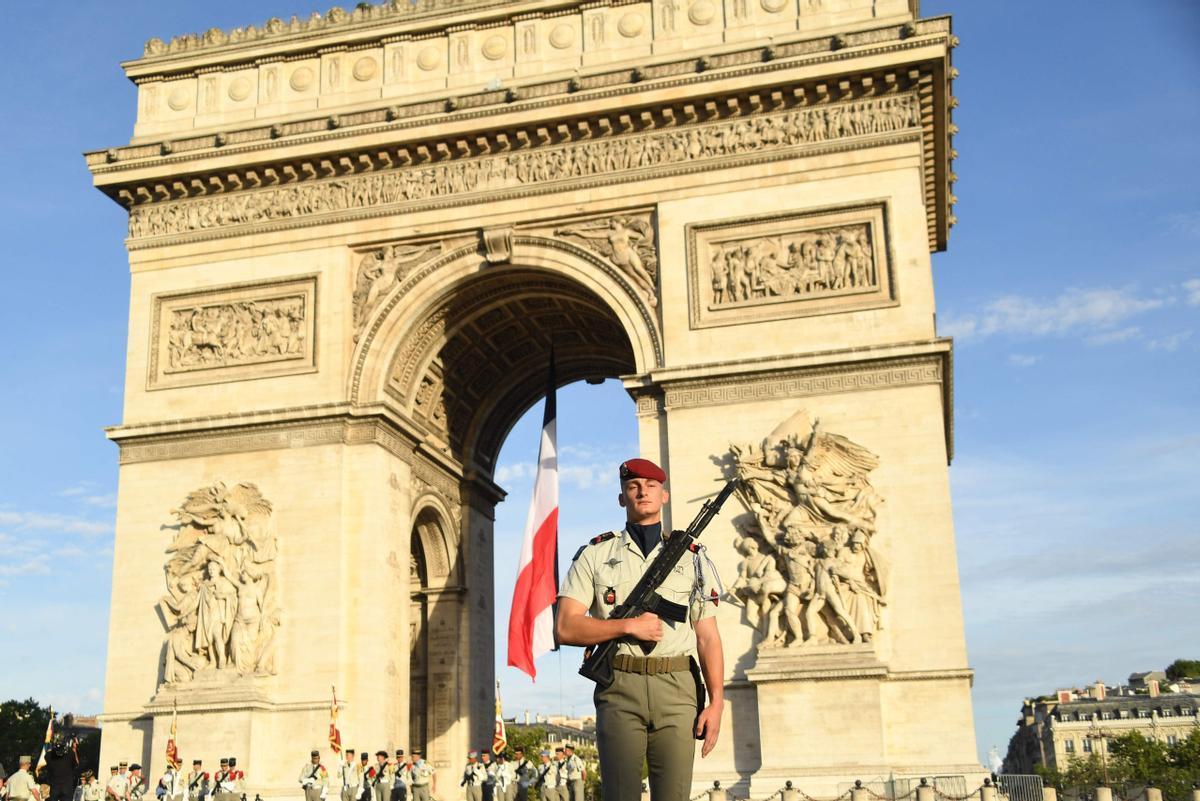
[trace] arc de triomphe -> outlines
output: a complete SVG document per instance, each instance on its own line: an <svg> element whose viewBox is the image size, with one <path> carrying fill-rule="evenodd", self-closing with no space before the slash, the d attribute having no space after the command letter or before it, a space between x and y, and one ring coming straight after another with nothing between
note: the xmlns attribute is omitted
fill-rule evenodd
<svg viewBox="0 0 1200 801"><path fill-rule="evenodd" d="M104 722L104 759L137 758L159 768L174 709L185 759L238 755L252 793L295 793L293 767L327 732L330 685L339 688L342 727L357 748L424 746L434 763L455 771L467 748L490 738L495 644L492 545L495 458L509 428L541 396L550 340L555 341L559 382L620 377L634 402L642 451L672 473L675 523L688 520L723 477L742 476L741 492L705 537L731 588L719 611L728 654L726 734L716 755L697 766L697 786L717 778L762 796L790 778L810 793L840 791L855 777L978 775L946 465L952 452L951 343L935 335L930 253L944 249L952 222L951 21L920 18L915 0L397 0L148 43L142 57L122 65L139 90L132 142L86 155L97 187L128 209L132 287L124 421L108 433L120 448L120 486Z"/></svg>

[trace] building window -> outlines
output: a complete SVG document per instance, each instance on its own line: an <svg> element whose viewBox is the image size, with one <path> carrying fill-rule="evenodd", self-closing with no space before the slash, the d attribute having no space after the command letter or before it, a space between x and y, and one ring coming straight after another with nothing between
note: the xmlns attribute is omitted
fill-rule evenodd
<svg viewBox="0 0 1200 801"><path fill-rule="evenodd" d="M1173 735L1167 735L1166 741L1169 746L1173 746L1177 745L1178 741L1178 736L1171 734Z"/></svg>
<svg viewBox="0 0 1200 801"><path fill-rule="evenodd" d="M1083 739L1083 752L1088 753L1092 753L1092 740L1087 738Z"/></svg>
<svg viewBox="0 0 1200 801"><path fill-rule="evenodd" d="M1059 720L1062 722L1066 722L1071 720L1071 714L1066 712L1059 713Z"/></svg>
<svg viewBox="0 0 1200 801"><path fill-rule="evenodd" d="M1075 753L1075 740L1072 738L1064 740L1064 749L1066 753Z"/></svg>
<svg viewBox="0 0 1200 801"><path fill-rule="evenodd" d="M1195 716L1195 709L1188 707L1182 707L1180 711L1183 716Z"/></svg>
<svg viewBox="0 0 1200 801"><path fill-rule="evenodd" d="M1169 708L1163 708L1160 713L1162 717L1173 717L1175 713L1173 709Z"/></svg>
<svg viewBox="0 0 1200 801"><path fill-rule="evenodd" d="M1112 711L1103 711L1101 714L1101 719L1106 720L1112 720Z"/></svg>
<svg viewBox="0 0 1200 801"><path fill-rule="evenodd" d="M1137 709L1137 718L1150 718L1150 711L1146 709Z"/></svg>
<svg viewBox="0 0 1200 801"><path fill-rule="evenodd" d="M1119 717L1122 719L1126 719L1130 718L1130 710L1122 709L1119 713Z"/></svg>

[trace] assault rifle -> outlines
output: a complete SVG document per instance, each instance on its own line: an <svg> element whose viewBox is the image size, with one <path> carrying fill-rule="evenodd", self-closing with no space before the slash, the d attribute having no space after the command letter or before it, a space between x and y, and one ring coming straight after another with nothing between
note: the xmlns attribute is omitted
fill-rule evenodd
<svg viewBox="0 0 1200 801"><path fill-rule="evenodd" d="M686 622L688 609L684 605L669 601L658 594L658 590L671 573L679 561L716 515L739 483L736 479L728 482L714 499L705 502L698 514L686 530L673 532L625 600L614 608L608 619L624 619L635 618L646 612L652 612L663 618L679 623ZM579 673L604 688L613 681L613 658L622 637L588 647ZM654 643L638 642L645 654L654 648Z"/></svg>

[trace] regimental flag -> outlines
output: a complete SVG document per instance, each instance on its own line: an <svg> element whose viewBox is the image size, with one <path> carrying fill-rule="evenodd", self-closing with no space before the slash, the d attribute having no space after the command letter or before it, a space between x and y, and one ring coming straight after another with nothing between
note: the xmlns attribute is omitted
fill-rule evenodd
<svg viewBox="0 0 1200 801"><path fill-rule="evenodd" d="M537 472L521 551L508 631L508 665L513 666L536 678L535 658L554 649L554 609L558 587L558 557L557 536L559 507L556 438L555 370L553 352L551 354L543 424L539 448Z"/></svg>
<svg viewBox="0 0 1200 801"><path fill-rule="evenodd" d="M495 719L492 750L495 755L499 755L504 752L507 748L506 730L502 715L502 709L500 691L500 684L497 680L496 685Z"/></svg>
<svg viewBox="0 0 1200 801"><path fill-rule="evenodd" d="M44 739L44 744L34 770L35 778L41 770L46 766L48 749L53 739L55 714L51 706L50 711L49 719Z"/></svg>
<svg viewBox="0 0 1200 801"><path fill-rule="evenodd" d="M177 744L177 707L173 707L173 712L171 725L165 753L166 761L171 768L178 771L181 766Z"/></svg>
<svg viewBox="0 0 1200 801"><path fill-rule="evenodd" d="M331 749L335 755L341 754L342 749L340 732L337 726L338 706L336 698L336 688L331 685L332 699L330 712L331 718L329 730L329 742Z"/></svg>

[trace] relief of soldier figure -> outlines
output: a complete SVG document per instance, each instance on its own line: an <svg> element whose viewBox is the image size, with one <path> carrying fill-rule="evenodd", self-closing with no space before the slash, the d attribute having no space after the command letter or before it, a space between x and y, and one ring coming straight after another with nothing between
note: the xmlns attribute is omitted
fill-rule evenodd
<svg viewBox="0 0 1200 801"><path fill-rule="evenodd" d="M278 357L299 356L304 353L305 317L303 301L295 298L274 300L237 302L177 310L173 312L168 340L170 369L199 369L249 363Z"/></svg>
<svg viewBox="0 0 1200 801"><path fill-rule="evenodd" d="M711 248L710 265L712 305L721 306L772 298L786 299L814 297L877 288L878 280L869 226L865 223L823 230L714 243Z"/></svg>
<svg viewBox="0 0 1200 801"><path fill-rule="evenodd" d="M201 669L232 670L241 675L275 675L275 635L279 623L274 572L277 544L270 504L253 484L242 483L229 488L221 482L190 493L182 506L173 511L179 522L164 569L168 594L162 597L158 605L167 627L163 679L167 684L190 681Z"/></svg>
<svg viewBox="0 0 1200 801"><path fill-rule="evenodd" d="M879 457L843 436L828 432L801 410L760 444L730 445L730 477L742 479L737 493L747 512L734 521L740 531L734 545L744 557L726 595L745 609L747 622L760 632L762 645L770 647L799 647L818 644L869 644L883 627L889 567L877 544L876 511L882 500L870 483L869 473L879 465Z"/></svg>

